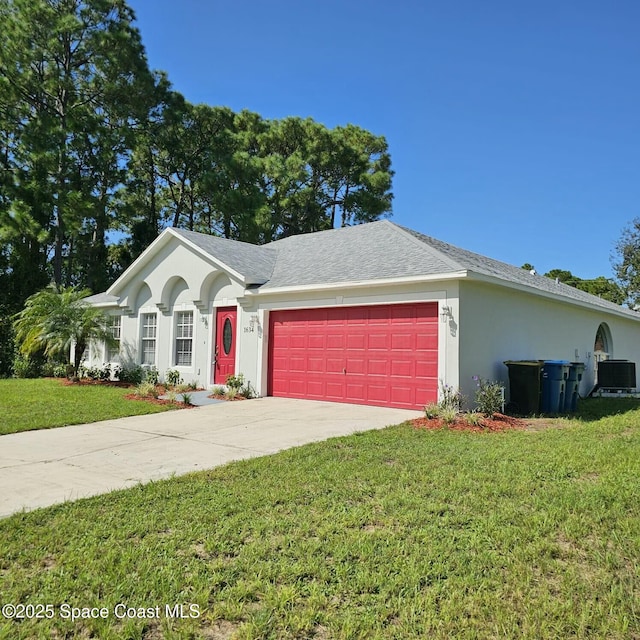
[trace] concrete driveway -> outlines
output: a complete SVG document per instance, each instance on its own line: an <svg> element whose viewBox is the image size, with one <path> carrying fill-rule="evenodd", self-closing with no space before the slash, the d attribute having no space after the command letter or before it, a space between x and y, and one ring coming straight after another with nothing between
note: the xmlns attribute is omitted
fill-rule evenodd
<svg viewBox="0 0 640 640"><path fill-rule="evenodd" d="M235 460L271 454L281 450L311 442L399 423L421 415L417 411L268 397L249 401L229 402L186 410L111 420L95 423L0 436L0 517L25 509L31 509L133 486L139 483L210 468Z"/></svg>

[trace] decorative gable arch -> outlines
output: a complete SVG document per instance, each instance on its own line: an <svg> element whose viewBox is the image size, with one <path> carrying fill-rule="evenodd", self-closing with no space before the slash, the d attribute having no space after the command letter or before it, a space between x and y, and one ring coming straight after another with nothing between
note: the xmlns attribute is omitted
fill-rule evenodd
<svg viewBox="0 0 640 640"><path fill-rule="evenodd" d="M179 295L185 291L191 291L189 285L183 277L177 275L169 278L165 283L162 289L159 300L156 305L161 312L166 313L170 311ZM190 299L194 299L192 295Z"/></svg>

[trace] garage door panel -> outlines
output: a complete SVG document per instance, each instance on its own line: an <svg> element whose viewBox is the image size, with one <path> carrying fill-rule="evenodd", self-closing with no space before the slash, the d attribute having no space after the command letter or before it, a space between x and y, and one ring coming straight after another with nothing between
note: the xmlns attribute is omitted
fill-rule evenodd
<svg viewBox="0 0 640 640"><path fill-rule="evenodd" d="M424 351L437 351L438 347L438 338L436 334L432 335L418 334L416 336L416 349Z"/></svg>
<svg viewBox="0 0 640 640"><path fill-rule="evenodd" d="M345 322L345 316L342 308L330 308L324 311L327 325L336 326L344 326Z"/></svg>
<svg viewBox="0 0 640 640"><path fill-rule="evenodd" d="M351 375L356 374L364 375L366 372L366 361L361 358L346 358L346 372Z"/></svg>
<svg viewBox="0 0 640 640"><path fill-rule="evenodd" d="M299 334L291 334L289 338L289 342L286 348L293 349L305 349L307 346L307 336L303 334Z"/></svg>
<svg viewBox="0 0 640 640"><path fill-rule="evenodd" d="M319 380L309 380L307 386L307 391L305 395L320 398L324 396L324 383Z"/></svg>
<svg viewBox="0 0 640 640"><path fill-rule="evenodd" d="M326 347L326 336L319 334L313 334L308 336L307 344L309 349L313 349L324 350Z"/></svg>
<svg viewBox="0 0 640 640"><path fill-rule="evenodd" d="M379 350L388 351L390 347L390 335L387 333L383 334L377 333L378 329L376 328L376 333L372 333L367 336L367 348L371 350Z"/></svg>
<svg viewBox="0 0 640 640"><path fill-rule="evenodd" d="M418 408L437 396L438 318L436 302L356 307L338 307L323 309L273 311L270 317L269 369L268 394L410 408Z"/></svg>
<svg viewBox="0 0 640 640"><path fill-rule="evenodd" d="M391 335L391 351L404 350L412 350L415 345L415 338L414 334L410 333L402 333L398 334Z"/></svg>
<svg viewBox="0 0 640 640"><path fill-rule="evenodd" d="M419 378L437 378L437 362L420 361L416 363L415 375Z"/></svg>
<svg viewBox="0 0 640 640"><path fill-rule="evenodd" d="M308 357L307 361L308 363L307 370L310 372L324 372L325 368L325 358L318 356L314 357Z"/></svg>
<svg viewBox="0 0 640 640"><path fill-rule="evenodd" d="M384 385L369 384L367 387L367 400L372 404L388 404L390 400L390 395L388 386Z"/></svg>
<svg viewBox="0 0 640 640"><path fill-rule="evenodd" d="M326 396L329 400L329 398L339 400L343 400L345 396L345 386L343 383L331 382L326 382Z"/></svg>
<svg viewBox="0 0 640 640"><path fill-rule="evenodd" d="M327 339L326 343L327 345L327 349L344 349L344 334L337 334L333 333L328 335L327 334Z"/></svg>
<svg viewBox="0 0 640 640"><path fill-rule="evenodd" d="M367 362L367 374L377 376L384 376L388 375L389 365L388 360L376 359L369 359Z"/></svg>
<svg viewBox="0 0 640 640"><path fill-rule="evenodd" d="M414 397L413 388L410 386L406 386L392 385L390 388L392 397L393 397L395 402L406 405L413 405L414 401Z"/></svg>
<svg viewBox="0 0 640 640"><path fill-rule="evenodd" d="M363 350L366 348L366 344L367 336L364 334L348 334L346 337L346 350Z"/></svg>
<svg viewBox="0 0 640 640"><path fill-rule="evenodd" d="M395 325L404 324L411 324L415 322L417 313L414 305L398 305L390 308L390 313L391 323Z"/></svg>
<svg viewBox="0 0 640 640"><path fill-rule="evenodd" d="M390 373L392 377L407 377L405 378L413 377L415 369L414 361L411 359L397 359L391 361Z"/></svg>
<svg viewBox="0 0 640 640"><path fill-rule="evenodd" d="M388 326L390 323L390 317L389 308L385 306L379 307L370 307L368 315L369 319L369 324L373 326L379 325L383 325Z"/></svg>
<svg viewBox="0 0 640 640"><path fill-rule="evenodd" d="M366 386L361 383L359 384L347 383L346 388L346 393L347 397L353 399L354 402L363 402L367 400L366 391Z"/></svg>
<svg viewBox="0 0 640 640"><path fill-rule="evenodd" d="M307 358L303 356L291 356L289 359L289 367L292 371L301 372L306 371L307 365Z"/></svg>

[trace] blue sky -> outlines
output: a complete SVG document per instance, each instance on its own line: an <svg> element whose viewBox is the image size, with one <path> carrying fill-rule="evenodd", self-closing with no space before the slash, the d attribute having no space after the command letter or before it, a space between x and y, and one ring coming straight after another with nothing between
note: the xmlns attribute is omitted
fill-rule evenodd
<svg viewBox="0 0 640 640"><path fill-rule="evenodd" d="M190 101L256 111L266 118L310 117L330 127L353 123L387 138L395 172L392 220L451 243L519 266L530 261L540 273L562 267L581 277L612 276L610 257L624 226L640 214L640 1L544 0L517 2L510 0L315 0L180 0L128 0L136 15L151 67L166 71L174 87Z"/></svg>

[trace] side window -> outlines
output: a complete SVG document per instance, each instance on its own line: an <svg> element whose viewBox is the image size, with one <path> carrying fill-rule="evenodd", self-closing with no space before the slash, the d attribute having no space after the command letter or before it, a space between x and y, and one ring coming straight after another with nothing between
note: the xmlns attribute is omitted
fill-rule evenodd
<svg viewBox="0 0 640 640"><path fill-rule="evenodd" d="M109 323L109 331L112 337L116 342L111 345L105 345L105 361L110 363L119 362L120 358L121 325L121 316L111 316Z"/></svg>
<svg viewBox="0 0 640 640"><path fill-rule="evenodd" d="M157 326L157 317L155 313L142 314L141 341L141 364L146 365L156 365L156 348Z"/></svg>
<svg viewBox="0 0 640 640"><path fill-rule="evenodd" d="M175 366L191 366L193 354L193 311L185 311L176 313L175 340Z"/></svg>

